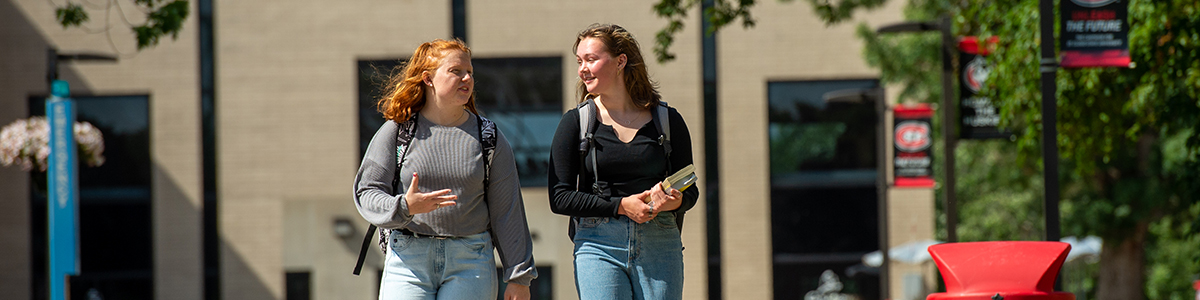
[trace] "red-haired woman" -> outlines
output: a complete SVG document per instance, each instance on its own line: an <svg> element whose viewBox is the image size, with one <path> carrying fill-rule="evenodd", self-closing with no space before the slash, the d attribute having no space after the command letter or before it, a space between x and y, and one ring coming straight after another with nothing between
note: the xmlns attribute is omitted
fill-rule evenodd
<svg viewBox="0 0 1200 300"><path fill-rule="evenodd" d="M370 142L355 180L355 205L364 219L384 230L387 249L379 299L495 299L498 289L493 250L498 247L504 269L505 299L529 299L529 284L537 275L532 254L532 243L525 215L513 153L504 136L476 112L474 97L474 79L470 49L460 41L439 40L421 44L400 72L392 77L378 107L388 121L379 129ZM484 148L485 135L496 134L494 151Z"/></svg>

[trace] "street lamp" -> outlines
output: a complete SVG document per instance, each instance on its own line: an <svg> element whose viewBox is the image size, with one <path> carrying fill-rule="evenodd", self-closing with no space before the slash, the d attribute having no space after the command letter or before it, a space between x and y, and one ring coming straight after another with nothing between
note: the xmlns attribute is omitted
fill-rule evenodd
<svg viewBox="0 0 1200 300"><path fill-rule="evenodd" d="M89 53L58 53L57 49L48 47L47 82L51 83L58 79L58 70L57 66L60 61L66 62L71 61L94 61L115 62L118 60L115 56L101 54Z"/></svg>
<svg viewBox="0 0 1200 300"><path fill-rule="evenodd" d="M955 106L952 99L953 91L953 74L952 47L955 43L952 39L950 17L940 17L938 23L922 22L909 22L889 25L879 28L875 33L892 33L940 31L942 40L941 50L942 60L942 97L940 105L942 120L942 135L945 141L943 157L945 162L944 195L947 218L947 242L957 242L957 235L956 231L957 219L955 175L955 162L954 151L957 141L957 136L953 133L957 123L955 119Z"/></svg>
<svg viewBox="0 0 1200 300"><path fill-rule="evenodd" d="M1059 187L1057 130L1056 126L1056 95L1057 91L1056 80L1056 74L1058 67L1057 57L1055 53L1054 26L1054 2L1050 0L1039 0L1040 53L1041 57L1040 64L1042 103L1042 124L1043 130L1042 147L1044 189L1044 197L1045 241L1059 241L1061 232L1059 204L1060 196ZM1056 289L1060 285L1060 281L1056 281Z"/></svg>
<svg viewBox="0 0 1200 300"><path fill-rule="evenodd" d="M882 261L880 268L881 296L887 299L889 294L889 266L887 214L887 183L886 179L887 170L884 165L886 161L886 149L887 145L885 117L887 104L884 98L885 93L882 88L869 88L867 89L852 89L838 90L825 93L822 98L825 103L837 103L860 104L873 103L876 128L876 170L877 212L880 250L882 255Z"/></svg>

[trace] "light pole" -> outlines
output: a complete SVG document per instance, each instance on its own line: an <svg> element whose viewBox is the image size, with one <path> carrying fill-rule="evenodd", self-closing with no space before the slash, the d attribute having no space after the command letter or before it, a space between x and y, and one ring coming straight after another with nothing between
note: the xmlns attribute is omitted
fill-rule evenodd
<svg viewBox="0 0 1200 300"><path fill-rule="evenodd" d="M1041 58L1040 62L1042 105L1042 125L1043 129L1042 144L1042 152L1044 171L1044 217L1045 221L1046 241L1060 241L1059 186L1057 132L1056 123L1056 73L1059 65L1055 54L1054 23L1054 4L1052 0L1039 0L1040 34L1040 48Z"/></svg>
<svg viewBox="0 0 1200 300"><path fill-rule="evenodd" d="M885 166L887 141L885 118L887 105L884 97L886 92L881 88L872 88L868 89L851 89L831 91L823 94L824 103L847 103L854 104L873 103L876 128L876 155L877 159L876 170L877 212L880 250L882 255L882 262L880 266L880 290L882 299L889 299L889 270L887 200L887 170Z"/></svg>
<svg viewBox="0 0 1200 300"><path fill-rule="evenodd" d="M77 61L92 61L115 62L119 60L115 57L110 55L90 53L60 53L54 48L48 48L47 81L51 83L56 80L58 80L58 70L57 66L60 61L64 62Z"/></svg>
<svg viewBox="0 0 1200 300"><path fill-rule="evenodd" d="M953 95L953 74L954 70L952 53L954 53L950 47L955 44L951 32L951 26L949 17L942 16L938 23L920 22L908 22L889 25L879 28L876 33L890 33L940 31L942 41L941 45L942 67L942 97L940 105L940 109L942 120L942 135L945 143L943 156L945 164L944 193L944 204L947 217L947 242L957 242L957 235L956 231L957 221L955 169L955 159L954 152L957 142L957 136L954 131L957 124L955 106L952 99Z"/></svg>
<svg viewBox="0 0 1200 300"><path fill-rule="evenodd" d="M47 225L49 265L47 271L49 283L49 296L51 300L62 300L67 298L69 287L69 276L79 274L78 219L79 212L78 189L78 167L76 155L76 144L74 135L75 111L74 101L69 98L69 87L66 81L58 79L57 65L59 61L118 61L115 57L97 54L61 54L51 47L48 51L48 70L47 77L50 87L51 94L45 103L45 112L49 129L49 139L48 144L50 151L47 160Z"/></svg>

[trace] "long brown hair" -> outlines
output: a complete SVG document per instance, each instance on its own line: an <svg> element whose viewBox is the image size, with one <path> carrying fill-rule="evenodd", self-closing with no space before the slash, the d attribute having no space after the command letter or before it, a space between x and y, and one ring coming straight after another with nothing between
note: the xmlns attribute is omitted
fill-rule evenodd
<svg viewBox="0 0 1200 300"><path fill-rule="evenodd" d="M382 96L377 103L377 110L387 119L400 123L406 121L422 109L426 104L425 86L422 73L426 71L436 74L436 69L440 66L441 60L447 56L447 51L457 50L466 54L470 59L471 51L462 41L457 39L451 41L436 39L422 44L414 52L408 61L398 68L398 72L394 70L383 90ZM470 111L478 115L475 103L475 97L473 93L465 106Z"/></svg>
<svg viewBox="0 0 1200 300"><path fill-rule="evenodd" d="M572 49L574 53L583 39L593 38L602 43L606 51L616 58L624 53L628 59L622 71L624 83L634 105L643 109L650 108L659 104L662 98L657 88L657 84L649 79L648 72L638 43L628 31L620 26L612 24L601 24L597 23L591 25L579 33ZM590 96L583 81L579 79L577 87L581 103Z"/></svg>

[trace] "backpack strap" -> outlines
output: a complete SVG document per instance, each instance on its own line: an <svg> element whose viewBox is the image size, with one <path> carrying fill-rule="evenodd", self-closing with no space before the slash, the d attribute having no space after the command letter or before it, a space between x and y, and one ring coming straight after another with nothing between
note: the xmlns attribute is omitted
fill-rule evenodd
<svg viewBox="0 0 1200 300"><path fill-rule="evenodd" d="M597 109L591 97L588 97L585 101L576 106L579 114L580 143L579 146L581 151L586 151L588 147L588 141L592 132L591 128L594 123Z"/></svg>
<svg viewBox="0 0 1200 300"><path fill-rule="evenodd" d="M594 131L596 120L598 110L593 97L588 97L585 101L577 106L579 114L580 138L580 143L579 147L580 153L581 168L585 168L586 158L594 148L595 144L594 135ZM593 177L592 192L596 194L600 194L598 179L598 168L597 155L591 153L593 168Z"/></svg>
<svg viewBox="0 0 1200 300"><path fill-rule="evenodd" d="M660 101L660 104L656 108L655 115L653 119L659 129L661 134L659 142L663 145L667 160L667 172L668 174L672 173L673 168L670 157L672 149L671 144L671 139L669 113L669 104L665 101ZM685 213L684 211L676 211L676 224L682 233L682 230Z"/></svg>
<svg viewBox="0 0 1200 300"><path fill-rule="evenodd" d="M485 177L483 182L484 186L483 191L485 202L487 198L487 190L490 183L490 165L494 157L497 144L497 128L495 123L489 119L483 117L476 114L476 119L478 123L478 134L480 141L482 158L484 159L484 163Z"/></svg>
<svg viewBox="0 0 1200 300"><path fill-rule="evenodd" d="M403 159L405 158L416 131L418 114L414 114L409 120L399 124L398 129L396 147L397 145L397 158L394 177L392 182L393 190L397 190L400 185L400 172L403 165Z"/></svg>
<svg viewBox="0 0 1200 300"><path fill-rule="evenodd" d="M580 173L577 175L577 190L581 190L578 184L582 184L584 171L588 155L594 147L594 131L597 113L597 107L592 96L588 96L584 101L577 105L577 109L579 118L579 145L578 143ZM598 179L598 167L596 155L592 155L593 171L593 177L592 192L597 195L600 194ZM578 221L578 217L571 217L568 230L568 237L573 240L575 231Z"/></svg>
<svg viewBox="0 0 1200 300"><path fill-rule="evenodd" d="M666 101L660 101L656 107L652 119L656 126L660 132L658 143L663 146L667 159L667 173L668 175L672 172L670 157L672 149L671 145L671 141L669 113L669 107Z"/></svg>
<svg viewBox="0 0 1200 300"><path fill-rule="evenodd" d="M416 130L416 122L418 115L416 113L406 121L399 124L397 132L397 161L392 185L394 192L399 185L399 174L403 161ZM358 276L364 263L370 242L377 229L376 225L370 224L363 239L359 254L353 274ZM390 230L379 230L379 245L382 251L386 254L387 242L387 235Z"/></svg>

